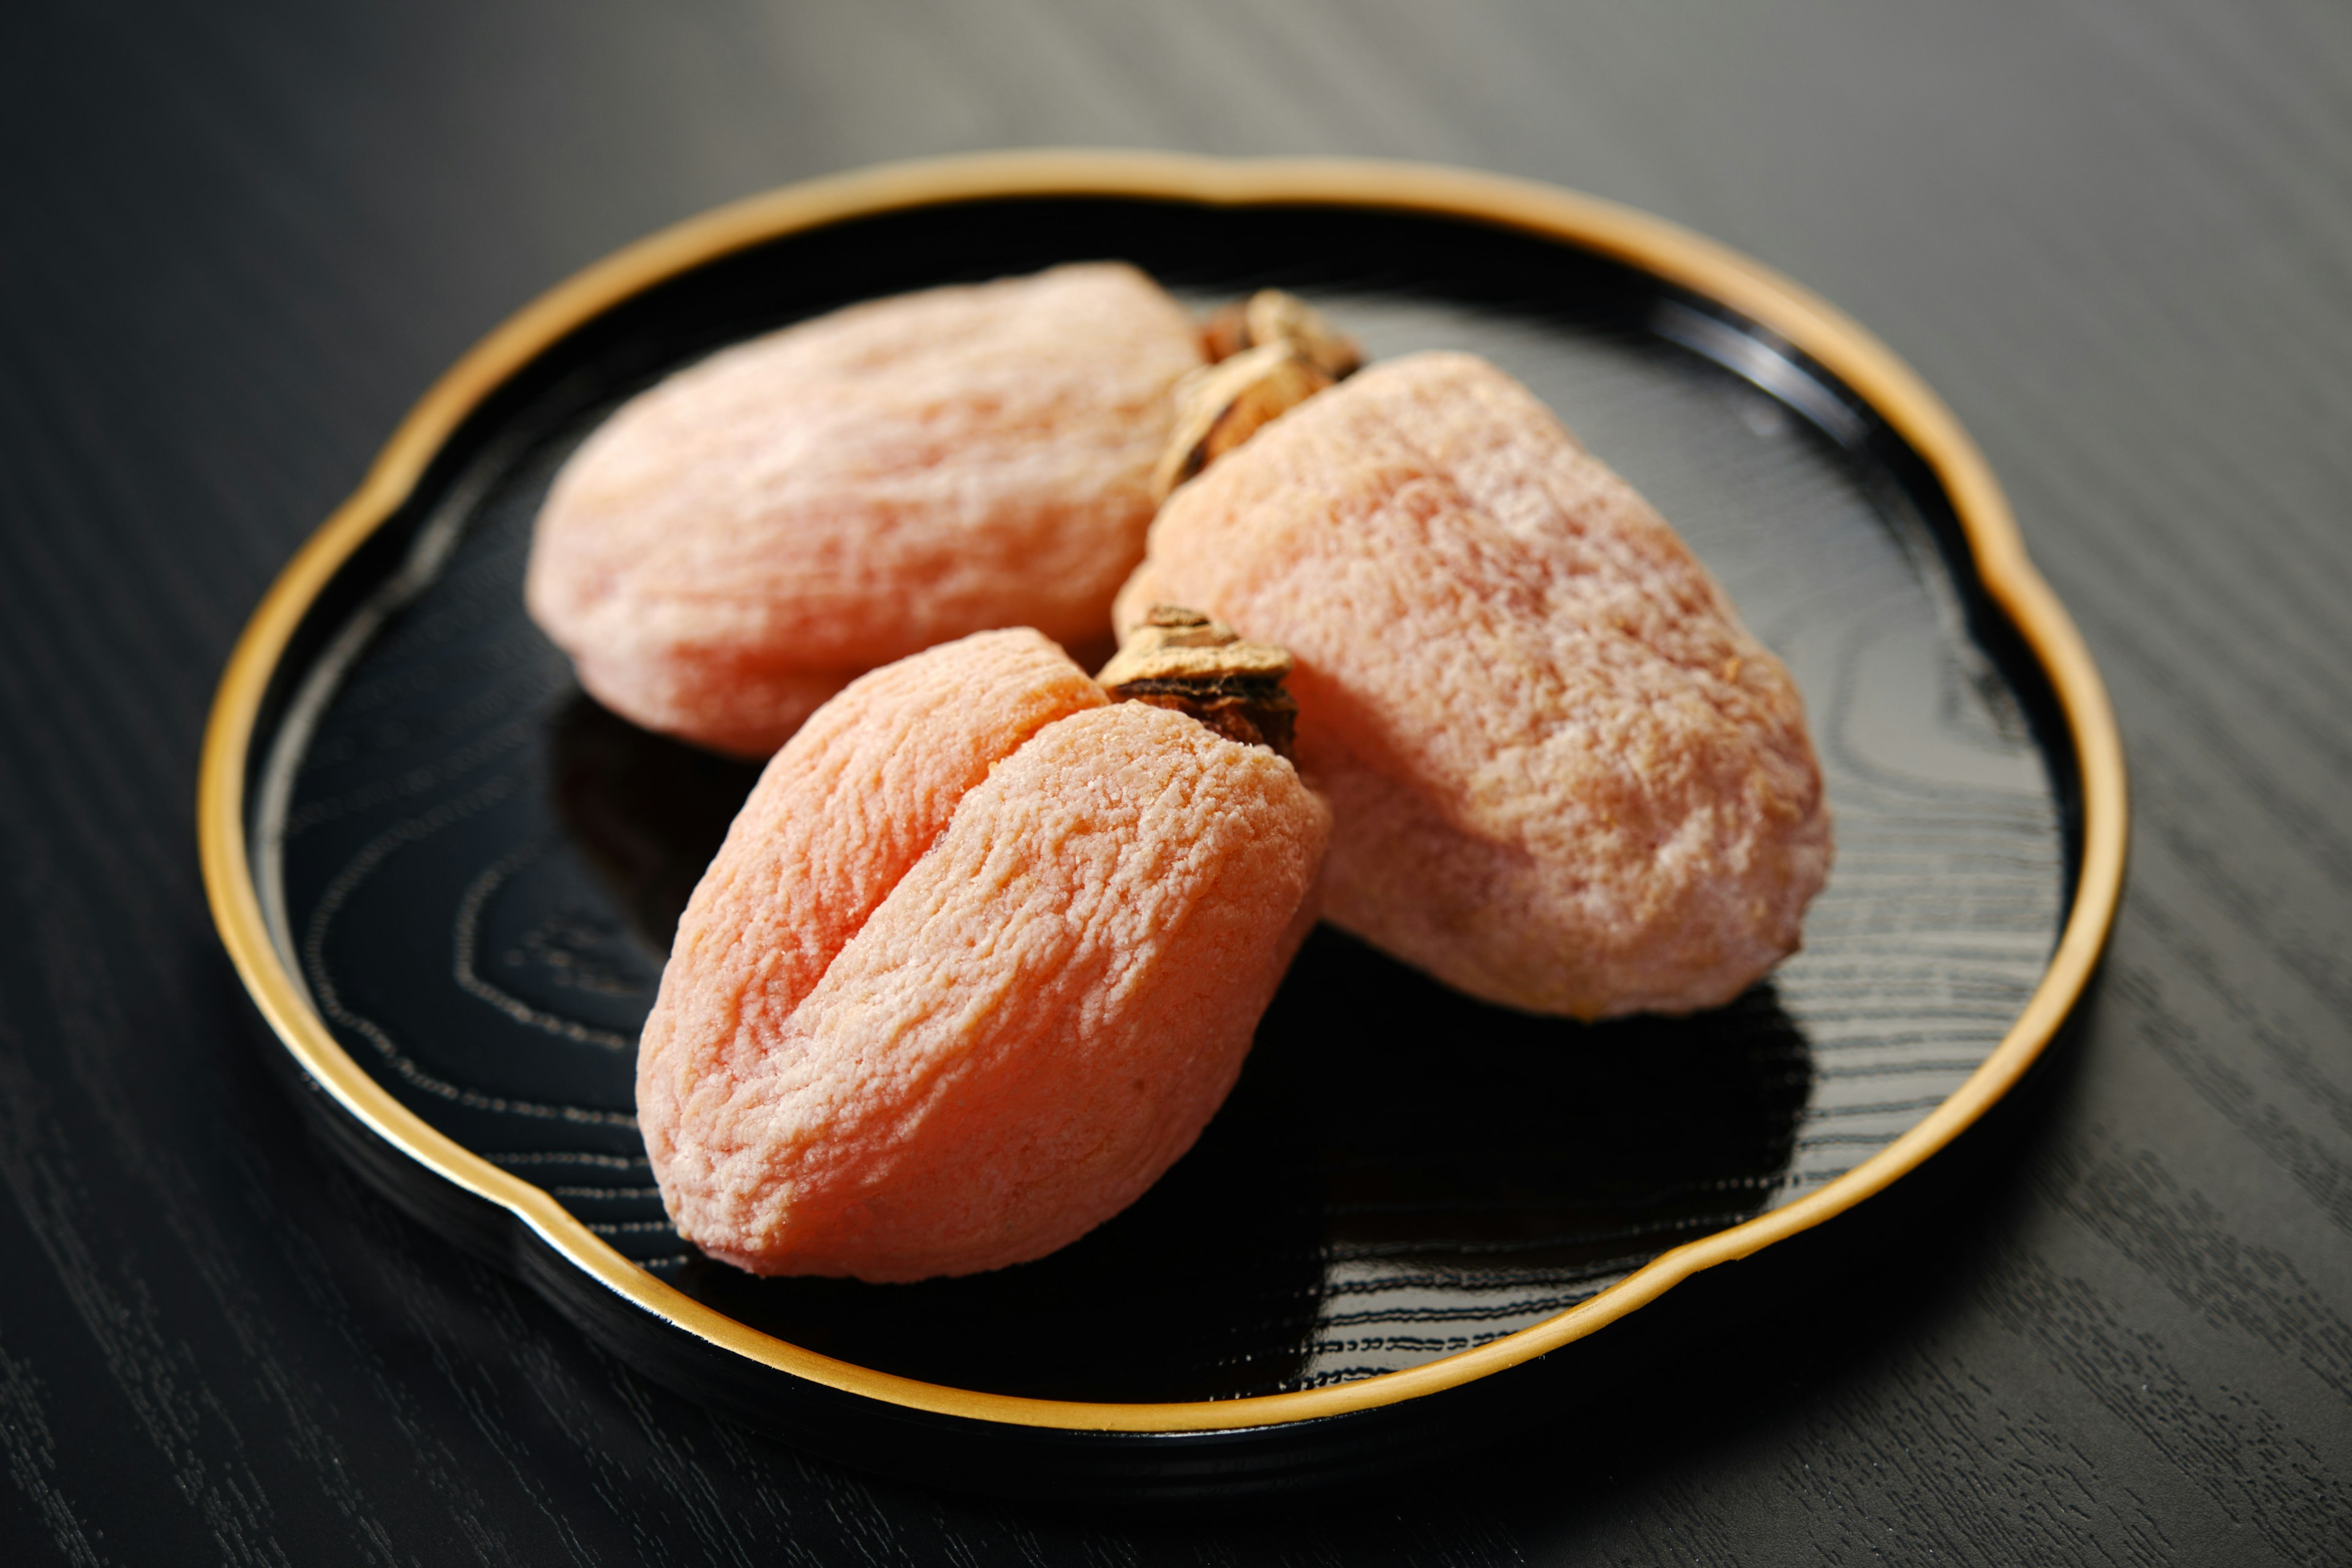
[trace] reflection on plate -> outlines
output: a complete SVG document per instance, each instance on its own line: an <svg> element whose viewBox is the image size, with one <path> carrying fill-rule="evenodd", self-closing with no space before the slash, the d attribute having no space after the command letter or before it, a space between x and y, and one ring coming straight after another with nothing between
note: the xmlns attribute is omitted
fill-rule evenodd
<svg viewBox="0 0 2352 1568"><path fill-rule="evenodd" d="M226 764L255 855L231 867L267 938L224 915L233 951L299 1059L373 1138L418 1156L371 1167L419 1207L451 1179L533 1222L525 1270L596 1335L659 1377L840 1452L983 1485L1242 1488L1351 1467L1326 1429L1413 1420L1413 1406L1572 1339L1667 1253L1765 1215L1837 1208L1886 1180L1881 1151L2003 1087L2044 1042L2095 958L2114 891L2085 843L2122 826L2084 816L2107 792L2095 676L2052 654L2072 634L2013 623L1989 597L1983 550L2006 520L1963 514L1909 427L1824 362L1882 352L1790 310L1776 327L1695 286L1706 247L1620 216L1664 252L1479 222L1513 188L1424 174L1471 216L1386 205L1368 187L1320 203L1269 170L1263 204L1188 203L1180 173L1233 183L1222 166L1109 159L1060 196L1034 195L1050 158L992 164L1031 174L926 201L883 180L822 226L793 222L791 202L557 311L450 410L419 483L368 508L280 610L287 627L247 672L252 737ZM631 1118L633 1048L680 908L757 771L638 731L588 702L520 605L531 517L562 457L628 394L716 346L859 297L1100 255L1130 258L1202 302L1275 282L1311 298L1383 357L1430 346L1477 351L1523 379L1675 523L1805 690L1837 825L1839 859L1797 955L1732 1006L1699 1017L1581 1026L1474 1005L1328 929L1313 937L1265 1021L1240 1087L1195 1149L1137 1206L1054 1258L976 1279L904 1286L752 1279L695 1256L666 1225ZM972 1456L1017 1436L1028 1481L995 1480ZM478 1247L501 1227L451 1222Z"/></svg>

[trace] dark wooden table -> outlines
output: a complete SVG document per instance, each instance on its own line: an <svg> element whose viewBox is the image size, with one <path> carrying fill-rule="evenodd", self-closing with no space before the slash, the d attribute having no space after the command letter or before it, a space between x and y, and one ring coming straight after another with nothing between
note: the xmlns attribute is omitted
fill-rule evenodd
<svg viewBox="0 0 2352 1568"><path fill-rule="evenodd" d="M0 1561L136 1563L2347 1563L2352 1543L2352 11L2326 1L2063 0L2046 5L1401 4L877 0L863 5L13 5L0 22ZM1239 1517L1090 1514L975 1501L847 1473L721 1424L604 1359L535 1298L397 1217L303 1136L210 929L196 874L191 803L199 729L230 641L272 574L356 478L405 405L468 342L551 281L646 230L744 192L883 158L1040 142L1411 156L1534 175L1658 211L1756 255L1836 300L1906 356L1974 430L2112 684L2134 768L2137 834L2126 900L2102 982L2009 1172L1952 1224L1822 1300L1703 1346L1653 1400L1390 1486Z"/></svg>

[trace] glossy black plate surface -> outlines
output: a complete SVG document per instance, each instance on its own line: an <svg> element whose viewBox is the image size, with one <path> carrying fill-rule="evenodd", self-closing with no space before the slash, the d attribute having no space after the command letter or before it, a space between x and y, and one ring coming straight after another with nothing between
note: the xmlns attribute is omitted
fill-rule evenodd
<svg viewBox="0 0 2352 1568"><path fill-rule="evenodd" d="M1443 216L1305 205L1219 209L1147 198L975 200L884 213L793 235L687 269L558 340L478 407L396 512L314 603L279 669L251 752L253 871L276 944L350 1057L436 1129L547 1191L628 1258L738 1321L843 1361L958 1389L1096 1402L1212 1400L1318 1387L1422 1364L1553 1317L1675 1247L1804 1195L1916 1124L1986 1059L2044 974L2070 902L2072 757L2042 674L1982 595L1945 492L1867 405L1759 327L1636 268L1543 237ZM1131 1210L1055 1258L977 1279L906 1286L751 1279L693 1255L665 1223L631 1118L633 1049L679 909L755 772L639 731L593 705L522 612L519 587L535 508L562 459L621 399L714 348L856 299L1100 256L1129 258L1202 305L1270 283L1313 298L1381 356L1440 346L1481 352L1523 379L1678 526L1803 689L1836 817L1838 863L1806 926L1806 949L1732 1006L1699 1017L1582 1026L1473 1005L1328 929L1313 938L1265 1021L1240 1087L1193 1152Z"/></svg>

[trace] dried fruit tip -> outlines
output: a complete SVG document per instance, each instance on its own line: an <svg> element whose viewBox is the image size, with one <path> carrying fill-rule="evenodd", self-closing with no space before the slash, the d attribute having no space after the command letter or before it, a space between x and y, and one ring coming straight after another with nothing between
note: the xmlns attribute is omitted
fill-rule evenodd
<svg viewBox="0 0 2352 1568"><path fill-rule="evenodd" d="M1197 610L1155 604L1096 679L1116 700L1139 702L1183 712L1228 740L1266 747L1289 759L1297 706L1281 685L1294 662L1285 648L1243 641L1230 626Z"/></svg>
<svg viewBox="0 0 2352 1568"><path fill-rule="evenodd" d="M1223 361L1245 350L1275 343L1286 343L1334 380L1346 378L1363 364L1363 356L1356 342L1337 331L1321 312L1295 296L1278 290L1265 289L1222 309L1210 318L1203 330L1203 344L1213 361Z"/></svg>

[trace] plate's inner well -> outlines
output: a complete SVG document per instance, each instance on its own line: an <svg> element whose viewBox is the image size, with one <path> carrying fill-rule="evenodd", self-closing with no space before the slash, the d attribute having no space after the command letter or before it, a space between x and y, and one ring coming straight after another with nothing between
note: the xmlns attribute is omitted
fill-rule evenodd
<svg viewBox="0 0 2352 1568"><path fill-rule="evenodd" d="M462 430L414 500L316 609L276 692L275 743L253 789L259 889L288 960L351 1055L435 1127L549 1191L625 1255L745 1323L848 1361L961 1388L1092 1400L1202 1399L1294 1390L1414 1365L1530 1325L1601 1290L1663 1251L1790 1200L1851 1168L1926 1116L2000 1040L2049 960L2066 902L2063 778L2039 740L2046 698L1978 601L1941 495L1867 410L1744 324L1636 272L1529 237L1441 219L1313 209L1206 210L1136 200L973 203L837 225L703 267L629 302L551 350ZM631 1116L634 1048L680 909L756 772L639 731L593 705L521 610L520 579L535 510L563 455L624 396L713 347L859 297L1104 255L1133 259L1201 302L1276 281L1316 299L1380 357L1437 346L1480 352L1523 379L1675 524L1801 683L1836 818L1837 862L1797 955L1732 1006L1704 1016L1584 1027L1474 1005L1326 928L1312 939L1266 1017L1239 1088L1192 1152L1134 1208L1054 1258L977 1279L907 1286L753 1279L691 1254L666 1223Z"/></svg>

